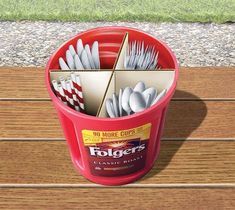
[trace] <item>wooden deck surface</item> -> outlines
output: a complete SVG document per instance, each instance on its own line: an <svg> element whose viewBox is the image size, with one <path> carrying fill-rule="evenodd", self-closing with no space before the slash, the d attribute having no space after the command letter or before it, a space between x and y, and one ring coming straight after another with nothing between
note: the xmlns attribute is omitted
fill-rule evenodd
<svg viewBox="0 0 235 210"><path fill-rule="evenodd" d="M46 91L44 81L44 70L40 68L13 68L1 67L0 72L0 120L0 209L47 209L184 209L235 209L235 203L235 68L181 68L177 90L171 102L167 116L164 134L162 139L160 155L153 169L142 179L130 185L119 187L104 187L91 183L77 173L73 167L67 147L53 106Z"/></svg>

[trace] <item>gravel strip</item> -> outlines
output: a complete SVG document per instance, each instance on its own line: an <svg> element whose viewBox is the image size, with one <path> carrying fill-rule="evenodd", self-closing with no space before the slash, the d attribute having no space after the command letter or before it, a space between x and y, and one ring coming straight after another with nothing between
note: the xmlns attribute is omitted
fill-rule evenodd
<svg viewBox="0 0 235 210"><path fill-rule="evenodd" d="M128 26L141 29L157 37L169 45L175 53L181 66L235 66L235 24L211 24L189 23L146 23L116 22L112 23L108 22L82 23L68 22L64 23L60 22L45 22L41 21L37 22L30 22L26 21L18 22L10 22L0 22L0 66L44 66L52 52L59 47L62 43L80 32L94 27L111 25Z"/></svg>

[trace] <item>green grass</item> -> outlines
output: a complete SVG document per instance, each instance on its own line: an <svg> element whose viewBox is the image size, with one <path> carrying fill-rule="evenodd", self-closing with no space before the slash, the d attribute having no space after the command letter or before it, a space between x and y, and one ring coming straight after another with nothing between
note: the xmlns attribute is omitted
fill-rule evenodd
<svg viewBox="0 0 235 210"><path fill-rule="evenodd" d="M235 22L235 0L170 0L166 1L160 0L30 0L0 0L0 20L39 20L62 21L76 21L80 22L85 21L140 21L163 22L215 22L219 23L230 22Z"/></svg>

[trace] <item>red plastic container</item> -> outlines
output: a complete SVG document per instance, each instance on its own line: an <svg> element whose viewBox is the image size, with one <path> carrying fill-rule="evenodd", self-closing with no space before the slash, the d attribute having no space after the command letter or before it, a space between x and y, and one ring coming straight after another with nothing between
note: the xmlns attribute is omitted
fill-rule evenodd
<svg viewBox="0 0 235 210"><path fill-rule="evenodd" d="M178 76L178 67L176 59L171 50L163 43L154 37L146 33L139 30L125 27L100 27L79 34L65 43L52 55L47 64L45 73L47 89L58 114L69 148L72 160L77 170L87 179L99 184L108 185L120 185L129 183L134 181L145 175L152 168L160 150L160 140L164 127L164 122L167 108L176 88L176 84ZM155 45L157 50L159 50L159 64L162 70L167 69L175 69L175 75L173 83L165 96L160 102L144 111L136 114L119 118L100 118L80 113L63 104L55 95L51 88L49 71L52 69L59 69L58 61L59 57L65 57L65 53L71 43L75 46L77 40L80 38L86 43L90 44L95 40L99 40L100 46L101 68L112 68L124 35L127 31L129 34L129 41L136 40L144 40L146 44ZM89 152L85 143L84 134L94 131L98 135L124 135L128 135L132 132L136 132L147 128L146 135L148 139L144 144L136 146L136 139L128 140L126 146L118 151L108 148L105 151L105 145L94 146ZM109 173L110 169L107 164L117 165L116 168ZM103 170L105 168L108 172L103 173L95 172L96 169ZM122 164L117 162L122 159ZM97 167L93 166L97 163ZM105 161L102 160L105 156Z"/></svg>

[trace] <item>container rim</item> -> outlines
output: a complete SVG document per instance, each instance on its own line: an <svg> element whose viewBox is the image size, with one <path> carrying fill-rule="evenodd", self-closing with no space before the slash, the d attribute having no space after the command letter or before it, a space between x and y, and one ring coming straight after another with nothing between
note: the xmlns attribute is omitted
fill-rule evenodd
<svg viewBox="0 0 235 210"><path fill-rule="evenodd" d="M68 113L76 117L76 116L80 118L98 121L102 122L123 121L130 119L137 118L142 116L156 109L166 102L175 90L178 78L179 69L177 61L175 56L171 49L162 41L158 39L152 35L145 32L141 30L135 28L123 26L106 26L104 27L98 27L87 30L77 34L62 44L50 57L46 65L45 72L45 81L46 85L49 95L54 103L62 109L63 111ZM93 31L102 30L104 29L115 30L119 29L123 30L127 29L127 30L135 32L139 32L156 40L168 51L173 60L175 66L174 71L175 69L175 74L173 82L166 95L159 102L145 110L141 112L126 116L115 118L103 118L89 115L78 112L67 106L60 100L58 99L54 93L51 88L50 81L50 67L53 60L55 56L60 50L62 47L69 43L73 40L85 34Z"/></svg>

